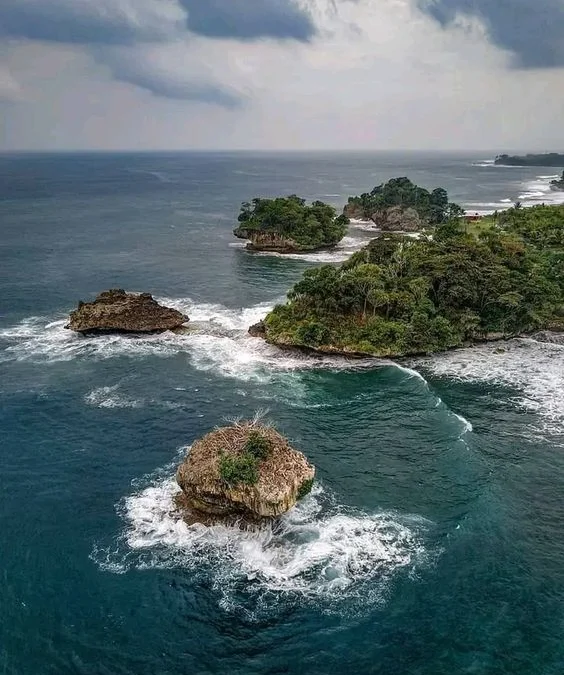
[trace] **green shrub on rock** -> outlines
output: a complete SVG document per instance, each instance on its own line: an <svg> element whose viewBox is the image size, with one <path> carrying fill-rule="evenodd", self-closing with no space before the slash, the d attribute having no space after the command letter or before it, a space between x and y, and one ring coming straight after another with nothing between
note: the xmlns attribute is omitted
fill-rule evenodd
<svg viewBox="0 0 564 675"><path fill-rule="evenodd" d="M266 459L271 450L271 445L269 440L258 431L250 431L245 446L245 452L249 454L258 460Z"/></svg>
<svg viewBox="0 0 564 675"><path fill-rule="evenodd" d="M247 452L237 455L221 454L219 461L219 471L221 479L229 486L234 486L238 484L255 485L258 481L259 475L257 458Z"/></svg>

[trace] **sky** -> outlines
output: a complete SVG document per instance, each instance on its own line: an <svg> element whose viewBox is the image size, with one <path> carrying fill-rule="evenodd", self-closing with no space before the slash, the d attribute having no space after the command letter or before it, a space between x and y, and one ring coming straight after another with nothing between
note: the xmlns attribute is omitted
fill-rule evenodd
<svg viewBox="0 0 564 675"><path fill-rule="evenodd" d="M319 150L346 149L371 150L564 150L564 0L0 0L0 150L180 150L184 149Z"/></svg>

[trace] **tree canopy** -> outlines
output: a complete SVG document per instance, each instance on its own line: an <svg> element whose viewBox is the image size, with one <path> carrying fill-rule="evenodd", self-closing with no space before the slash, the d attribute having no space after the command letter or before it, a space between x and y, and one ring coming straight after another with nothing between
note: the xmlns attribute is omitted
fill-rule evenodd
<svg viewBox="0 0 564 675"><path fill-rule="evenodd" d="M235 235L246 237L254 232L272 232L292 240L304 248L315 248L337 244L344 237L349 221L345 216L336 217L336 211L332 206L320 201L314 201L308 206L305 200L295 195L271 199L256 198L249 202L243 203L238 218L240 225L235 231Z"/></svg>
<svg viewBox="0 0 564 675"><path fill-rule="evenodd" d="M361 206L365 218L371 218L372 214L396 206L415 209L423 220L432 226L444 222L450 218L462 215L463 211L458 205L449 202L447 191L440 187L431 191L416 185L406 177L390 179L387 183L378 185L370 193L364 193L359 196L349 198L348 202L349 206Z"/></svg>
<svg viewBox="0 0 564 675"><path fill-rule="evenodd" d="M339 267L327 265L308 270L288 294L288 302L275 308L266 318L267 339L274 343L387 356L427 353L459 346L468 341L521 334L541 328L564 327L564 206L540 206L530 209L511 209L488 221L488 225L476 235L463 233L461 221L452 220L437 227L433 235L414 240L401 235L385 234L375 240Z"/></svg>

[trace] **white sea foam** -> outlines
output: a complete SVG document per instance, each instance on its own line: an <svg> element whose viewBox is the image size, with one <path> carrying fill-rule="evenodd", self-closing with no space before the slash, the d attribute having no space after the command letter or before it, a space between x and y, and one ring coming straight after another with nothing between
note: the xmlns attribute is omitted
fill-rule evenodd
<svg viewBox="0 0 564 675"><path fill-rule="evenodd" d="M144 406L144 401L139 399L132 399L125 396L119 392L119 384L113 386L109 386L97 388L85 395L84 399L87 404L102 408L139 408Z"/></svg>
<svg viewBox="0 0 564 675"><path fill-rule="evenodd" d="M496 211L501 211L508 208L517 201L520 201L523 207L530 207L541 204L551 205L564 203L564 191L553 190L549 183L560 176L556 175L540 175L532 179L522 183L512 198L507 197L502 199L497 202L493 201L487 202L465 202L463 206L466 210L467 214L489 215ZM516 168L514 167L502 167L505 168Z"/></svg>
<svg viewBox="0 0 564 675"><path fill-rule="evenodd" d="M146 357L169 357L184 353L194 367L203 371L212 371L241 380L266 382L280 374L314 368L341 369L355 369L374 366L374 360L353 361L331 357L317 358L286 352L265 343L262 339L249 337L247 328L265 316L274 303L260 303L251 307L234 309L211 303L196 303L188 298L173 299L161 298L162 303L177 308L190 316L190 331L140 336L116 335L82 336L65 329L66 319L54 321L44 317L31 317L13 326L0 330L0 339L7 344L0 353L0 361L16 360L37 363L52 363L77 359L89 359L102 360L117 357L141 358Z"/></svg>
<svg viewBox="0 0 564 675"><path fill-rule="evenodd" d="M319 263L335 263L344 262L356 252L366 245L370 238L364 237L355 237L345 236L338 245L331 249L324 250L308 253L300 253L290 254L264 251L253 253L253 255L278 257Z"/></svg>
<svg viewBox="0 0 564 675"><path fill-rule="evenodd" d="M434 397L436 402L434 407L444 409L448 415L457 419L461 426L461 430L459 436L460 440L466 433L473 431L473 425L464 417L460 414L454 412L444 403L440 397L433 392L428 382L419 371L393 362L389 362L389 365L395 367L402 372L406 374L409 379L416 379L422 382L430 396Z"/></svg>
<svg viewBox="0 0 564 675"><path fill-rule="evenodd" d="M104 409L111 409L115 408L119 409L128 408L132 409L141 408L148 406L169 410L175 410L183 407L182 403L171 401L165 399L139 398L132 398L123 393L120 388L120 383L112 386L107 386L96 388L89 392L84 397L84 401L89 405Z"/></svg>
<svg viewBox="0 0 564 675"><path fill-rule="evenodd" d="M551 433L562 434L564 430L564 346L557 344L539 342L532 339L516 339L504 343L488 344L466 349L458 350L419 360L417 365L430 371L435 375L473 382L484 382L511 387L519 393L512 399L514 403L540 415L542 430Z"/></svg>
<svg viewBox="0 0 564 675"><path fill-rule="evenodd" d="M423 541L430 524L423 518L387 512L370 514L339 505L318 483L311 494L274 524L268 524L255 531L243 531L239 527L187 525L174 506L174 496L179 490L174 478L161 475L147 487L126 498L119 508L126 525L121 542L113 553L96 550L92 556L105 570L122 572L131 567L180 567L211 575L214 587L222 594L222 604L232 607L236 593L257 594L274 602L282 594L313 598L356 597L366 603L382 602L395 574L402 568L413 569L431 560Z"/></svg>

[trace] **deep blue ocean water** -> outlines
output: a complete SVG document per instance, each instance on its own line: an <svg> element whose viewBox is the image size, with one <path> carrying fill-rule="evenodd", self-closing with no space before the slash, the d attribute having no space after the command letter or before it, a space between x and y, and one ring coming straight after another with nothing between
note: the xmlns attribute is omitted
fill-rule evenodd
<svg viewBox="0 0 564 675"><path fill-rule="evenodd" d="M372 236L354 223L338 251L292 258L246 253L231 233L241 200L292 192L342 205L348 197L401 174L430 188L440 185L470 210L487 211L519 199L528 204L560 197L547 191L552 169L491 167L483 156L410 154L171 154L0 155L0 674L169 675L185 674L374 673L389 675L562 675L564 668L564 347L527 340L510 341L502 353L490 345L397 364L310 359L283 353L247 336L246 328L266 313L311 264L343 260ZM227 528L186 527L173 509L174 469L191 442L228 418L266 414L319 468L316 490L272 529L251 534ZM65 316L78 302L112 286L148 292L189 313L195 330L187 335L84 338L64 331Z"/></svg>

